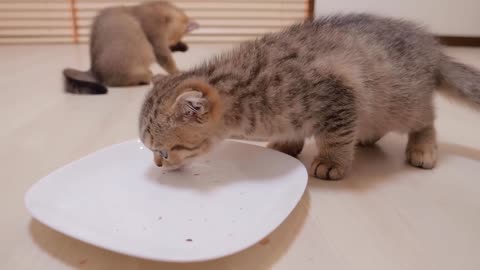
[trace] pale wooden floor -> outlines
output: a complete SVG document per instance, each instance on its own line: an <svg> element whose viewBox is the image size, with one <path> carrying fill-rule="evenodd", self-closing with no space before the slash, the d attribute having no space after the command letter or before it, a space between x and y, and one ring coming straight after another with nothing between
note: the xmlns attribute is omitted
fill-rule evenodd
<svg viewBox="0 0 480 270"><path fill-rule="evenodd" d="M1 183L0 206L0 269L180 269L310 269L407 270L446 269L480 270L480 114L462 108L438 98L438 125L440 144L440 157L438 167L430 172L407 167L404 163L405 136L390 135L383 139L377 148L359 151L353 172L342 182L324 182L312 179L300 204L287 220L270 237L269 244L256 246L233 256L211 262L178 265L141 260L117 254L88 245L55 232L31 219L23 205L23 195L31 184L54 169L102 147L136 137L139 106L148 88L112 89L106 96L79 96L67 95L62 92L61 69L67 66L87 68L88 62L86 46L51 46L0 47L0 150L0 175ZM197 46L188 53L176 56L181 67L186 68L226 46ZM447 50L451 55L480 68L480 49L467 49L457 48ZM308 144L301 158L308 165L314 153L313 144Z"/></svg>

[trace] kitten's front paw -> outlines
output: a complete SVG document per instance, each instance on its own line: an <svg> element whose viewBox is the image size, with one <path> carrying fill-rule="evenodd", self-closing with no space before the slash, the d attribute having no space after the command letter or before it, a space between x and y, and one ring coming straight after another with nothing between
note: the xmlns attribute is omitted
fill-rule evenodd
<svg viewBox="0 0 480 270"><path fill-rule="evenodd" d="M313 176L325 180L338 180L342 179L345 175L348 169L347 167L333 162L331 161L327 161L316 159L313 162L311 167Z"/></svg>
<svg viewBox="0 0 480 270"><path fill-rule="evenodd" d="M407 161L413 166L420 168L427 169L431 169L435 167L437 156L437 147L434 145L426 145L421 147L420 146L412 147L408 148L406 153L407 157Z"/></svg>

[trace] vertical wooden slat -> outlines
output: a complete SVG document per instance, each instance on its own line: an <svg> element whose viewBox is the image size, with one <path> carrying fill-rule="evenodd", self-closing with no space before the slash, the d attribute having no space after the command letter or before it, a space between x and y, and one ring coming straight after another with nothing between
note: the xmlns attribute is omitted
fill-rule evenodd
<svg viewBox="0 0 480 270"><path fill-rule="evenodd" d="M70 6L72 25L72 38L74 43L78 43L79 42L78 23L77 8L77 4L76 0L70 0Z"/></svg>
<svg viewBox="0 0 480 270"><path fill-rule="evenodd" d="M312 20L313 20L315 15L314 14L314 10L315 0L305 0L308 1L307 4L307 19Z"/></svg>

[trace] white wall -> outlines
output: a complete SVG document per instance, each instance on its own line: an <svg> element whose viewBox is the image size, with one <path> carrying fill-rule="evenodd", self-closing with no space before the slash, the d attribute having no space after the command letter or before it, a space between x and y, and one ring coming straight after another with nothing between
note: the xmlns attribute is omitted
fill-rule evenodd
<svg viewBox="0 0 480 270"><path fill-rule="evenodd" d="M480 37L480 0L315 0L315 15L329 14L337 12L370 12L378 14L405 18L414 20L427 26L433 33L441 35L474 36Z"/></svg>

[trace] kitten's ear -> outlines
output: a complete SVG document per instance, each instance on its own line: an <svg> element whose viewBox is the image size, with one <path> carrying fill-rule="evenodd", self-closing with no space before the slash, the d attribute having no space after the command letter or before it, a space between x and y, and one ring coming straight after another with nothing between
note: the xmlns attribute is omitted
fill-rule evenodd
<svg viewBox="0 0 480 270"><path fill-rule="evenodd" d="M186 121L194 121L198 123L204 123L208 119L208 115L210 108L209 100L205 97L203 93L199 91L195 91L194 89L187 89L186 91L179 95L176 99L174 106L177 116L182 119Z"/></svg>
<svg viewBox="0 0 480 270"><path fill-rule="evenodd" d="M195 21L190 19L188 22L186 32L188 33L193 31L199 28L201 26Z"/></svg>
<svg viewBox="0 0 480 270"><path fill-rule="evenodd" d="M193 120L198 123L204 123L208 121L211 125L219 122L223 114L223 108L219 93L213 86L202 80L198 79L189 79L180 84L175 90L177 99L176 97L174 108L176 114L182 118L190 121Z"/></svg>

